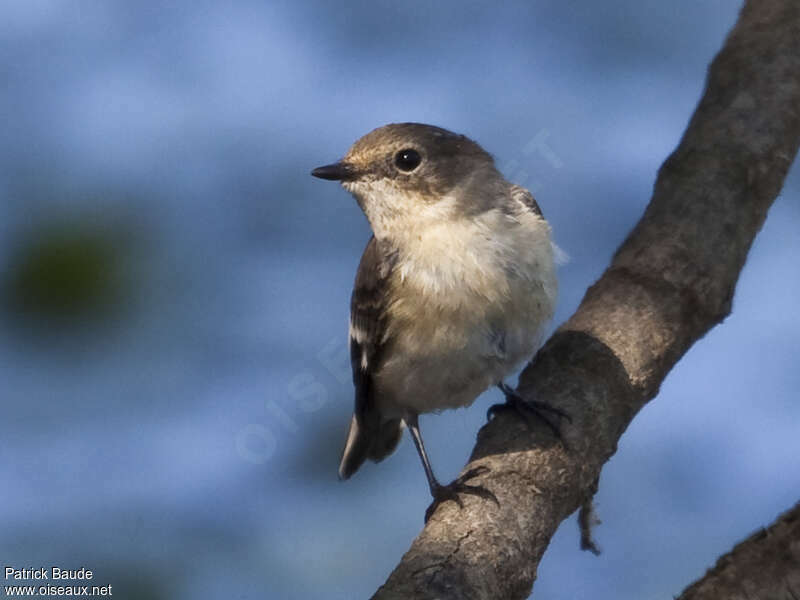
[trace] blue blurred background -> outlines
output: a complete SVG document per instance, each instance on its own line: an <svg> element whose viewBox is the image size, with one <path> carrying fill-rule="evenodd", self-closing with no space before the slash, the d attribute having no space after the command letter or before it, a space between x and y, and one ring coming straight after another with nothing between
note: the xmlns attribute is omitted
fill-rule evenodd
<svg viewBox="0 0 800 600"><path fill-rule="evenodd" d="M429 492L412 445L406 439L394 456L341 485L335 473L352 399L346 344L349 294L355 269L370 230L354 201L339 186L310 178L309 169L338 159L356 138L386 122L414 120L439 125L471 136L492 152L507 177L532 189L571 260L560 272L562 290L555 325L569 316L647 204L657 168L678 142L702 90L706 68L737 17L739 1L479 2L148 2L13 0L0 7L0 110L4 116L0 150L0 482L0 560L17 568L42 565L93 569L98 585L112 584L117 598L365 598L383 581L421 527ZM563 523L540 567L537 598L669 598L705 571L720 553L797 501L800 488L799 270L800 178L795 168L758 238L740 280L732 316L697 344L670 374L658 398L635 419L601 478L598 501L600 558L579 551L575 518ZM472 408L421 419L436 472L449 481L464 464L494 393L486 393Z"/></svg>

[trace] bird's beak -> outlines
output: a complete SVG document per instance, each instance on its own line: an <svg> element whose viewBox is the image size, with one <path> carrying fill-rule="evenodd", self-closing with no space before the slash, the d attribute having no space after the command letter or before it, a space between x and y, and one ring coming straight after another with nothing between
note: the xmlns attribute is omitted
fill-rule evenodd
<svg viewBox="0 0 800 600"><path fill-rule="evenodd" d="M354 179L356 176L356 172L352 165L343 161L315 168L311 173L312 176L329 180L334 180L345 181Z"/></svg>

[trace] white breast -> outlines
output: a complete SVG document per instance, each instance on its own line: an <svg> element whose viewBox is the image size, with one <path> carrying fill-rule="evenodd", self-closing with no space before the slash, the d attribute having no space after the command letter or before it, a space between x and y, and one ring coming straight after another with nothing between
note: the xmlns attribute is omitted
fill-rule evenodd
<svg viewBox="0 0 800 600"><path fill-rule="evenodd" d="M432 225L410 224L398 229L402 237L397 246L402 249L391 282L393 300L388 309L388 339L392 340L386 350L384 364L376 375L377 399L386 416L401 416L404 411L427 412L469 404L483 391L500 380L522 361L529 359L538 346L543 327L552 316L557 287L548 224L528 210L512 216L498 210L492 210L480 216L455 220L427 220Z"/></svg>

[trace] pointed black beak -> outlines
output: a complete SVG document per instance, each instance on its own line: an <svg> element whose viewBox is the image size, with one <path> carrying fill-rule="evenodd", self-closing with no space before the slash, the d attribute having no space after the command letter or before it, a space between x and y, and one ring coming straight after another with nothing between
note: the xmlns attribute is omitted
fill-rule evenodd
<svg viewBox="0 0 800 600"><path fill-rule="evenodd" d="M344 181L354 179L356 175L355 171L350 164L341 161L332 164L315 168L311 173L312 176L329 180L337 180Z"/></svg>

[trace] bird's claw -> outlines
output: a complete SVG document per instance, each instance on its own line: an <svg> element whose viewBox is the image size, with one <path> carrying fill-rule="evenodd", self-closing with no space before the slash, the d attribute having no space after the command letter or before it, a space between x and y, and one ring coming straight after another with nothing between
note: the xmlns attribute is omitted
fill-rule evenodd
<svg viewBox="0 0 800 600"><path fill-rule="evenodd" d="M425 516L426 524L430 518L440 504L449 500L456 502L461 510L464 506L459 494L471 494L493 502L499 506L499 502L494 493L480 485L467 485L466 482L488 471L488 467L482 465L471 469L466 473L449 484L445 485L438 485L431 490L433 497L433 501L426 511Z"/></svg>
<svg viewBox="0 0 800 600"><path fill-rule="evenodd" d="M551 413L572 423L572 419L570 415L561 409L540 401L525 399L506 384L502 383L497 386L504 394L507 402L491 405L487 411L487 420L492 420L500 411L513 410L531 427L533 422L531 417L535 417L542 421L549 427L556 437L563 440L559 427L549 418L542 413L545 412Z"/></svg>

